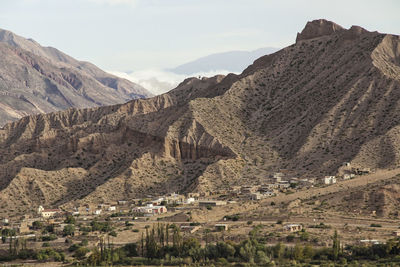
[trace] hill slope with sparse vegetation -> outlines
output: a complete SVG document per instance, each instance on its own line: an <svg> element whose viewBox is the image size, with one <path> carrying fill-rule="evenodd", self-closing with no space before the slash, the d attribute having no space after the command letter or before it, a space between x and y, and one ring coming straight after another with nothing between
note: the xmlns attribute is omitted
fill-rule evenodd
<svg viewBox="0 0 400 267"><path fill-rule="evenodd" d="M30 116L5 126L0 132L0 184L2 209L7 207L17 213L40 204L50 206L69 205L75 202L98 202L154 195L170 192L209 191L228 189L236 185L262 183L267 175L285 168L288 175L319 178L325 175L335 175L344 162L349 162L357 168L388 169L398 166L400 156L398 146L400 138L400 36L368 31L356 26L347 29L326 20L308 22L303 32L298 34L296 43L273 54L259 58L241 74L199 79L193 78L185 80L175 89L165 94L148 99L133 100L125 104L79 110L75 109L43 115Z"/></svg>

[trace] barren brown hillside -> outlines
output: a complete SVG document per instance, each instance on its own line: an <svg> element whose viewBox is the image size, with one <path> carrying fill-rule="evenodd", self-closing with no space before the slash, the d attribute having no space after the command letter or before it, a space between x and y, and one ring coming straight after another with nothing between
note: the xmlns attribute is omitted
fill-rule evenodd
<svg viewBox="0 0 400 267"><path fill-rule="evenodd" d="M67 205L77 201L83 202L125 199L176 191L201 191L223 189L236 185L260 182L271 172L286 169L291 175L319 177L336 173L343 162L351 162L354 166L387 169L398 166L399 156L398 143L400 131L400 40L398 36L371 32L355 26L347 30L329 21L319 20L308 23L302 33L298 34L296 43L273 54L258 59L240 75L217 76L209 79L187 79L171 92L147 100L134 100L126 104L81 110L72 109L61 112L27 117L6 126L0 132L0 185L3 208L11 205L16 213L39 205Z"/></svg>
<svg viewBox="0 0 400 267"><path fill-rule="evenodd" d="M31 39L26 39L11 32L0 29L0 127L9 122L14 121L28 115L51 112L71 108L78 108L93 107L123 103L132 99L152 96L149 92L140 86L129 81L109 74L101 70L94 65L87 62L81 62L52 47L43 47Z"/></svg>

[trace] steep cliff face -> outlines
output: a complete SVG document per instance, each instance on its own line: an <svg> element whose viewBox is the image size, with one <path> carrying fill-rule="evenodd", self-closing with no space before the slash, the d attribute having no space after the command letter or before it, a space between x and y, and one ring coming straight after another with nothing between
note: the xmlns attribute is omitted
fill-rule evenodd
<svg viewBox="0 0 400 267"><path fill-rule="evenodd" d="M347 30L331 23L317 21L308 24L298 42L273 54L258 59L240 75L217 76L209 79L188 79L168 93L148 99L138 99L125 104L80 110L70 109L66 111L27 117L5 126L0 132L0 186L2 203L21 205L21 210L40 204L55 205L72 205L76 202L94 202L138 197L175 191L213 191L243 184L262 183L271 172L286 169L291 175L319 177L336 173L343 162L351 162L354 166L374 168L390 168L398 165L400 156L398 148L400 117L399 37L371 32L355 26ZM20 190L25 197L20 200L15 192ZM33 188L29 192L22 188Z"/></svg>
<svg viewBox="0 0 400 267"><path fill-rule="evenodd" d="M33 40L28 40L7 31L0 29L0 79L0 127L9 122L31 114L46 113L73 107L78 108L93 107L127 102L132 99L150 97L150 93L140 86L104 72L92 64L78 61L54 48L41 46Z"/></svg>

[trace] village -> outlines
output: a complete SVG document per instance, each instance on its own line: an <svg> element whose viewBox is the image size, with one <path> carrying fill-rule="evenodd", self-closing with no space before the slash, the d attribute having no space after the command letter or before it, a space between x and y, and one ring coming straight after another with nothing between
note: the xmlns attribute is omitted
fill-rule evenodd
<svg viewBox="0 0 400 267"><path fill-rule="evenodd" d="M148 234L148 229L173 224L185 238L194 237L206 244L220 240L239 242L247 239L249 234L255 229L263 229L265 238L273 244L282 242L290 247L298 241L312 241L315 246L325 247L330 245L332 231L337 228L345 231L358 232L357 236L349 235L346 242L366 245L381 244L394 237L400 236L400 232L395 225L385 225L381 228L370 228L376 226L360 221L356 223L352 218L326 220L318 214L317 208L312 212L313 218L306 215L290 216L292 212L270 216L265 219L240 215L247 207L268 205L272 207L279 206L275 199L282 197L286 198L313 189L324 189L352 179L359 179L374 172L368 169L355 169L345 162L340 175L315 178L292 178L283 171L273 173L265 179L266 183L236 187L229 191L180 194L175 193L159 196L148 195L144 198L119 200L119 201L97 204L86 204L67 209L63 207L45 207L41 205L32 212L21 217L3 218L0 223L2 238L0 249L5 251L21 243L34 249L50 248L65 252L64 261L73 262L79 258L76 249L82 247L99 247L106 238L116 247L143 242L143 236ZM279 205L288 207L293 206L293 202ZM193 214L204 214L203 219ZM373 229L374 235L368 234Z"/></svg>
<svg viewBox="0 0 400 267"><path fill-rule="evenodd" d="M122 214L133 214L137 218L147 218L168 213L168 211L173 211L185 209L202 208L206 208L225 205L239 201L254 200L260 200L279 195L301 190L306 190L315 186L320 187L336 184L339 179L344 180L352 179L358 175L363 175L371 173L371 169L364 169L352 168L350 163L344 163L341 176L326 176L319 179L313 178L301 178L289 177L282 172L277 172L273 173L266 179L266 183L255 185L238 186L234 187L229 191L224 191L200 193L189 193L185 195L173 193L162 196L153 196L149 195L145 198L140 199L122 200L114 202L97 204L88 204L69 210L61 209L57 207L47 208L39 206L36 213L24 215L21 221L11 220L8 218L3 218L0 225L0 230L4 228L11 228L16 229L18 233L23 234L29 232L34 221L45 221L52 224L59 224L64 225L56 218L62 218L68 215L76 216L85 221L106 216Z"/></svg>
<svg viewBox="0 0 400 267"><path fill-rule="evenodd" d="M93 220L101 220L110 217L116 220L121 220L125 217L129 216L136 220L148 221L151 218L157 218L168 213L175 213L183 210L187 211L204 208L209 209L213 207L228 205L242 201L255 201L264 199L282 194L289 194L296 191L306 190L310 188L329 186L337 183L338 179L345 180L353 179L357 175L364 175L372 172L368 169L357 169L351 168L349 163L343 163L346 171L340 176L326 176L320 179L312 178L301 178L288 177L282 172L276 172L266 179L267 183L256 185L252 185L236 187L229 191L210 192L202 193L189 193L185 195L173 193L162 196L148 196L142 199L121 200L114 202L97 204L87 204L83 206L76 207L71 210L60 209L58 207L46 208L39 206L36 212L31 214L27 214L21 218L3 218L0 224L0 230L5 229L15 229L17 233L21 236L32 231L35 222L43 222L47 224L54 225L56 232L62 232L64 228L68 224L64 222L64 218L68 216L73 216L79 219L79 221L86 222ZM227 228L227 226L220 224L215 224L219 227ZM188 229L187 225L182 229ZM31 234L27 237L34 237Z"/></svg>

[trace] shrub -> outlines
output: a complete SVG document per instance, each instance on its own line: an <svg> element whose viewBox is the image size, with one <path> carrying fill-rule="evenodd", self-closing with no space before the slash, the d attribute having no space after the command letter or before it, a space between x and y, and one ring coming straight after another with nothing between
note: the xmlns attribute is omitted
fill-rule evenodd
<svg viewBox="0 0 400 267"><path fill-rule="evenodd" d="M44 241L52 241L57 239L57 236L53 234L49 234L51 235L43 236L42 235L41 240Z"/></svg>
<svg viewBox="0 0 400 267"><path fill-rule="evenodd" d="M75 227L75 226L71 224L67 224L69 225L64 226L63 232L63 236L72 236L74 235Z"/></svg>
<svg viewBox="0 0 400 267"><path fill-rule="evenodd" d="M303 231L300 233L300 240L303 241L308 241L309 239L309 234L307 232Z"/></svg>
<svg viewBox="0 0 400 267"><path fill-rule="evenodd" d="M79 247L75 252L73 256L76 258L81 259L83 259L89 251L89 249L85 247Z"/></svg>
<svg viewBox="0 0 400 267"><path fill-rule="evenodd" d="M32 227L34 230L38 230L43 228L43 223L39 221L35 221L32 223Z"/></svg>
<svg viewBox="0 0 400 267"><path fill-rule="evenodd" d="M76 222L75 218L71 215L68 215L65 220L64 222L68 224L75 224Z"/></svg>
<svg viewBox="0 0 400 267"><path fill-rule="evenodd" d="M291 234L286 237L287 242L293 242L295 238L295 236Z"/></svg>
<svg viewBox="0 0 400 267"><path fill-rule="evenodd" d="M81 247L79 244L72 244L68 249L68 251L73 252L77 250L77 249Z"/></svg>
<svg viewBox="0 0 400 267"><path fill-rule="evenodd" d="M134 257L138 256L137 248L137 244L135 243L130 243L123 246L123 249L126 253L128 257Z"/></svg>

